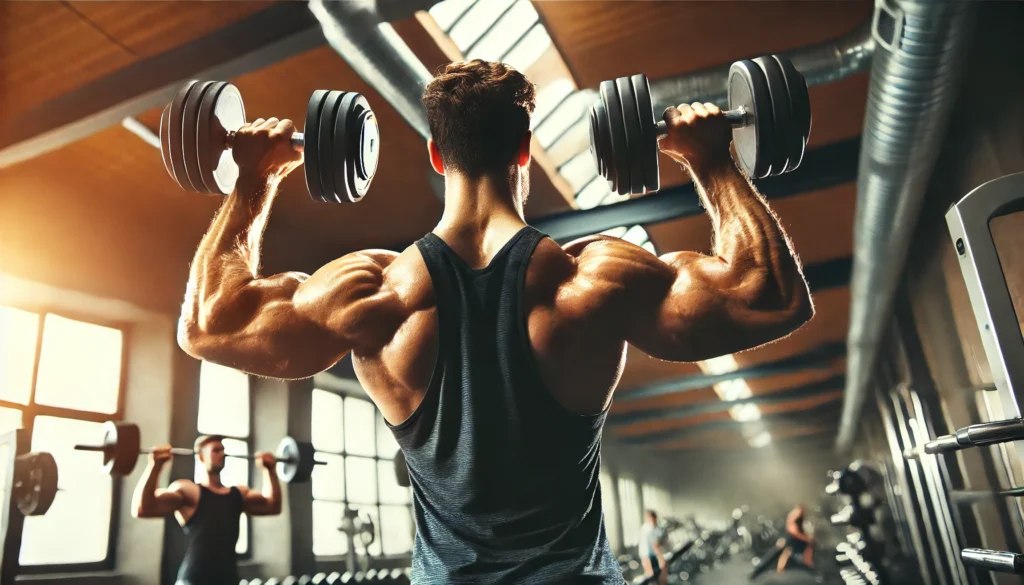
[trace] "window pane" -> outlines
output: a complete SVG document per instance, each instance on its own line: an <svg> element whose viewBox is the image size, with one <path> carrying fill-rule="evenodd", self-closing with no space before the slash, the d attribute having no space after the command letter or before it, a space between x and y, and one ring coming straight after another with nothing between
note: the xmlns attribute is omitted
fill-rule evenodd
<svg viewBox="0 0 1024 585"><path fill-rule="evenodd" d="M381 554L380 524L378 511L376 506L362 506L354 505L350 507L357 509L361 518L368 516L373 520L375 534L374 541L369 547L369 554L376 556L382 555ZM357 552L364 554L365 550L361 540L357 538L355 548Z"/></svg>
<svg viewBox="0 0 1024 585"><path fill-rule="evenodd" d="M640 506L639 494L636 482L630 478L620 477L618 483L624 546L635 546L638 541L638 533L642 523L642 513Z"/></svg>
<svg viewBox="0 0 1024 585"><path fill-rule="evenodd" d="M0 306L0 398L14 402L27 404L30 394L38 331L39 315L4 306Z"/></svg>
<svg viewBox="0 0 1024 585"><path fill-rule="evenodd" d="M239 457L226 457L224 468L221 472L221 482L226 486L249 486L249 460ZM248 444L244 441L236 439L225 438L223 442L226 454L243 456L248 454ZM195 465L194 481L198 483L204 482L208 479L204 465L197 455Z"/></svg>
<svg viewBox="0 0 1024 585"><path fill-rule="evenodd" d="M312 475L312 496L316 499L343 500L345 496L345 469L343 456L319 452L315 456L315 460L324 461L328 464L315 466Z"/></svg>
<svg viewBox="0 0 1024 585"><path fill-rule="evenodd" d="M239 535L235 549L236 554L245 554L248 549L248 516L244 513L240 515Z"/></svg>
<svg viewBox="0 0 1024 585"><path fill-rule="evenodd" d="M380 493L380 499L381 503L397 504L409 504L411 496L410 493L410 488L404 487L398 485L394 466L394 461L378 461L378 482Z"/></svg>
<svg viewBox="0 0 1024 585"><path fill-rule="evenodd" d="M54 417L39 416L35 418L31 449L35 451L49 451L54 457L60 471L60 486L66 489L59 492L46 515L26 517L20 559L22 565L65 564L102 561L106 558L110 527L112 478L104 472L97 454L72 450L75 443L95 443L103 434L102 424Z"/></svg>
<svg viewBox="0 0 1024 585"><path fill-rule="evenodd" d="M387 425L382 415L378 411L376 416L377 420L377 453L380 458L394 458L399 449L399 445L395 439L393 434Z"/></svg>
<svg viewBox="0 0 1024 585"><path fill-rule="evenodd" d="M343 405L342 397L332 392L313 389L312 400L311 436L313 445L317 450L339 453L344 450Z"/></svg>
<svg viewBox="0 0 1024 585"><path fill-rule="evenodd" d="M411 509L407 506L382 506L380 511L381 517L381 538L383 554L390 555L409 553L412 549L415 529Z"/></svg>
<svg viewBox="0 0 1024 585"><path fill-rule="evenodd" d="M249 381L247 375L237 370L209 362L202 362L200 377L199 410L197 425L200 433L229 435L235 437L249 437L250 402Z"/></svg>
<svg viewBox="0 0 1024 585"><path fill-rule="evenodd" d="M0 407L0 434L1 434L14 430L23 428L22 411L10 408Z"/></svg>
<svg viewBox="0 0 1024 585"><path fill-rule="evenodd" d="M105 413L116 413L121 372L122 334L119 330L68 319L54 315L47 315L44 324L42 344L35 399L38 403L82 410Z"/></svg>
<svg viewBox="0 0 1024 585"><path fill-rule="evenodd" d="M353 503L368 504L377 504L377 488L375 463L373 459L358 457L347 457L345 461L346 465L347 491L349 501Z"/></svg>
<svg viewBox="0 0 1024 585"><path fill-rule="evenodd" d="M2 443L0 446L0 494L6 493L9 488L6 482L7 481L8 467L11 463L10 458L11 458L14 445L13 443ZM0 514L0 534L6 534L7 527L3 522L3 518Z"/></svg>
<svg viewBox="0 0 1024 585"><path fill-rule="evenodd" d="M344 511L344 504L332 502L314 500L312 504L313 538L313 551L316 556L326 556L346 554L348 550L346 535L338 530Z"/></svg>
<svg viewBox="0 0 1024 585"><path fill-rule="evenodd" d="M376 454L374 425L376 408L371 402L359 399L347 398L345 402L345 440L348 454L372 456Z"/></svg>

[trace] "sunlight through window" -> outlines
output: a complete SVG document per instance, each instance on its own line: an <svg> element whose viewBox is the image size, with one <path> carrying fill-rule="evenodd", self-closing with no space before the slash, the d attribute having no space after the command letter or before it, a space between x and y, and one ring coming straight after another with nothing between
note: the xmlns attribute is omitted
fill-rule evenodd
<svg viewBox="0 0 1024 585"><path fill-rule="evenodd" d="M122 352L122 334L119 330L64 318L49 313L45 318L35 399L37 403L99 413L113 413L117 411L121 372Z"/></svg>
<svg viewBox="0 0 1024 585"><path fill-rule="evenodd" d="M0 399L27 405L31 391L32 377L38 334L39 318L38 314L0 305Z"/></svg>
<svg viewBox="0 0 1024 585"><path fill-rule="evenodd" d="M199 408L198 429L200 433L228 435L234 437L248 437L249 433L250 404L249 395L249 381L247 375L237 370L209 362L202 362L200 376Z"/></svg>

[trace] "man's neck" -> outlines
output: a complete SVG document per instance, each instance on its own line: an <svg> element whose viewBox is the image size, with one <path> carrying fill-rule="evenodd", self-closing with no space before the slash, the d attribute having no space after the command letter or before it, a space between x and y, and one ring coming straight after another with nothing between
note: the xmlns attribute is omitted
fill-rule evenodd
<svg viewBox="0 0 1024 585"><path fill-rule="evenodd" d="M525 223L522 206L523 197L516 191L522 187L503 177L489 175L476 178L468 178L455 172L445 175L445 205L443 214L437 228L441 231L485 230L493 224L502 224L510 222Z"/></svg>
<svg viewBox="0 0 1024 585"><path fill-rule="evenodd" d="M223 489L224 485L222 484L221 479L219 474L212 474L208 473L208 477L206 482L206 486L210 488L217 489Z"/></svg>

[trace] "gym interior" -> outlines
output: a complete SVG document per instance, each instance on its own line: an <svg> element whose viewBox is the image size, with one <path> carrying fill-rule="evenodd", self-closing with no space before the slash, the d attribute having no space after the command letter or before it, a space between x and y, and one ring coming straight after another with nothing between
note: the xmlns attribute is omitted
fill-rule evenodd
<svg viewBox="0 0 1024 585"><path fill-rule="evenodd" d="M264 238L264 272L309 272L355 249L401 250L431 230L441 216L445 184L430 168L420 94L433 72L450 61L479 58L510 63L537 85L527 221L561 244L598 232L624 239L655 253L711 251L711 224L687 175L662 154L657 188L623 184L619 160L595 160L591 123L604 81L644 73L654 115L672 105L702 101L730 107L730 72L738 61L780 54L805 80L812 122L805 128L777 128L777 145L758 129L758 158L799 163L754 179L799 254L814 303L815 317L789 337L751 350L695 363L659 361L632 347L603 434L600 475L605 529L628 583L651 583L636 552L645 510L656 510L669 583L1019 584L1024 570L1024 479L1020 387L1024 380L1024 154L1024 3L870 0L816 2L524 0L382 0L359 2L72 2L0 2L0 418L4 489L2 582L173 585L187 545L177 520L134 518L132 495L147 465L138 447L167 444L190 449L199 434L221 434L227 454L223 483L262 489L258 464L243 455L276 450L286 436L305 446L277 466L298 475L282 487L283 508L278 516L241 516L235 552L243 584L408 582L416 530L412 497L398 445L345 359L311 378L284 382L191 358L175 338L191 260L224 196L209 188L209 168L194 189L195 171L166 152L189 138L167 131L182 115L181 87L188 80L229 82L244 99L245 116L290 118L311 142L307 102L317 89L357 92L372 108L380 134L369 189L348 189L350 204L310 192L309 162L284 181ZM814 560L777 570L791 509L803 504ZM174 457L159 481L203 478L196 456Z"/></svg>

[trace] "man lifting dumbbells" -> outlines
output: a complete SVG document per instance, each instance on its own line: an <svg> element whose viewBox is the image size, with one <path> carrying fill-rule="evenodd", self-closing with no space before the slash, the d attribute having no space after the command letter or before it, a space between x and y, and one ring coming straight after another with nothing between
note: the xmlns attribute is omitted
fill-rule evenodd
<svg viewBox="0 0 1024 585"><path fill-rule="evenodd" d="M814 314L807 286L783 228L730 155L731 121L711 104L675 107L666 112L661 150L686 167L713 222L714 253L674 252L658 257L627 241L598 234L561 246L525 222L535 89L525 76L504 64L476 60L448 65L427 85L423 98L432 135L427 147L433 168L445 177L445 212L434 230L400 253L377 249L353 252L309 274L261 272L261 238L282 178L301 163L290 122L271 119L239 128L232 141L239 178L200 244L192 265L178 332L180 347L193 356L264 376L305 379L331 366L350 352L357 376L389 424L407 459L417 526L412 579L416 583L622 583L622 576L604 529L599 477L601 432L629 343L659 360L697 361L754 347L790 334ZM658 151L654 117L648 125L613 129L611 157L598 157L620 168L619 180L650 162L641 151ZM304 140L307 182L324 172L310 172L312 143L308 113ZM761 130L772 127L772 111L762 108L754 124ZM637 132L646 137L620 159L620 145L628 149ZM788 161L796 151L780 151L769 158ZM803 128L786 133L794 148Z"/></svg>
<svg viewBox="0 0 1024 585"><path fill-rule="evenodd" d="M177 577L177 585L220 585L240 582L237 571L235 547L239 536L240 515L244 512L253 516L280 514L282 506L280 485L276 470L276 457L269 453L256 453L255 460L263 472L262 492L253 491L244 486L225 487L219 476L224 467L226 456L221 436L207 435L195 440L195 452L206 470L207 480L198 484L185 479L174 480L167 489L157 488L160 472L173 455L171 446L155 446L149 455L149 462L136 488L133 499L133 516L137 518L161 518L173 513L184 531L187 541L187 549Z"/></svg>

